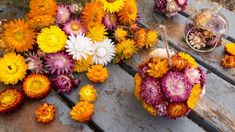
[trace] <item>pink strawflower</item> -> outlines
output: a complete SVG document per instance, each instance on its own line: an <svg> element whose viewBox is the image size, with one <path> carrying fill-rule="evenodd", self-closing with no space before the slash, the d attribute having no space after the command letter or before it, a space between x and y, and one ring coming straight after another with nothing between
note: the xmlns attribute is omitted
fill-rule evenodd
<svg viewBox="0 0 235 132"><path fill-rule="evenodd" d="M203 70L201 70L203 69L199 67L198 69L199 71L201 76L200 81L201 87L204 88L206 81L206 76Z"/></svg>
<svg viewBox="0 0 235 132"><path fill-rule="evenodd" d="M106 27L110 30L114 29L115 27L116 29L117 23L118 21L116 20L118 20L116 14L114 13L106 13L106 15L104 17L103 22Z"/></svg>
<svg viewBox="0 0 235 132"><path fill-rule="evenodd" d="M171 72L173 71L169 72L162 78L162 89L165 94L165 97L171 102L182 102L187 100L190 94L190 93L192 86L190 83L190 82L184 73L178 72Z"/></svg>
<svg viewBox="0 0 235 132"><path fill-rule="evenodd" d="M73 70L74 66L74 61L70 55L67 55L69 54L63 51L62 51L55 53L47 54L45 58L45 66L47 69L49 73L53 75L54 74L71 74Z"/></svg>
<svg viewBox="0 0 235 132"><path fill-rule="evenodd" d="M60 4L57 6L56 22L58 24L63 24L68 20L69 20L71 14L70 11L66 5Z"/></svg>
<svg viewBox="0 0 235 132"><path fill-rule="evenodd" d="M51 78L53 88L58 92L63 94L64 93L69 93L73 90L71 89L78 87L79 83L80 85L80 81L79 79L75 79L70 77L66 75L58 75L58 76L52 79Z"/></svg>
<svg viewBox="0 0 235 132"><path fill-rule="evenodd" d="M161 91L160 82L156 79L149 76L148 75L145 79L145 80L142 81L141 85L141 89L140 94L143 99L149 104L153 106L155 106L161 104L163 100L163 96Z"/></svg>
<svg viewBox="0 0 235 132"><path fill-rule="evenodd" d="M73 20L70 20L63 25L63 31L65 31L67 35L73 35L71 34L75 35L78 35L79 33L84 34L85 32L85 30L82 26L80 21L76 19L71 19Z"/></svg>
<svg viewBox="0 0 235 132"><path fill-rule="evenodd" d="M195 68L189 68L185 70L185 75L187 76L189 80L192 85L197 84L199 84L200 83L201 75L199 70Z"/></svg>
<svg viewBox="0 0 235 132"><path fill-rule="evenodd" d="M36 53L32 52L30 54L30 52L26 54L26 61L28 65L28 70L29 70L34 73L38 73L42 74L46 71L44 71L44 67L43 63L41 59Z"/></svg>
<svg viewBox="0 0 235 132"><path fill-rule="evenodd" d="M147 71L149 67L148 68L148 63L147 62L142 64L137 68L138 74L139 72L143 79L144 78L145 78L146 75L148 75Z"/></svg>

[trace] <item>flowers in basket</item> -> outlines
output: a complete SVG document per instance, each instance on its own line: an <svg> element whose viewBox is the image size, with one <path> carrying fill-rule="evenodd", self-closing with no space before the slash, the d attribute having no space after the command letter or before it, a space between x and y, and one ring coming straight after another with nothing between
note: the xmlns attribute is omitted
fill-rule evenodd
<svg viewBox="0 0 235 132"><path fill-rule="evenodd" d="M155 0L155 4L154 9L160 13L166 15L168 17L174 16L175 15L180 11L181 11L185 10L187 6L187 2L189 1L186 0Z"/></svg>

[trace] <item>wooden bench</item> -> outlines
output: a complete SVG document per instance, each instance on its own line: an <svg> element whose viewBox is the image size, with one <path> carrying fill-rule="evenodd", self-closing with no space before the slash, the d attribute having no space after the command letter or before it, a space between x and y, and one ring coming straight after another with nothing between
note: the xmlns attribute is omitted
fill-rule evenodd
<svg viewBox="0 0 235 132"><path fill-rule="evenodd" d="M186 11L178 13L176 16L170 19L163 16L153 11L154 0L137 0L139 12L141 16L140 24L146 28L157 29L160 23L166 26L170 37L169 42L172 50L186 52L193 56L206 72L207 76L206 93L205 97L201 100L193 111L189 116L175 120L171 120L153 117L146 112L135 98L133 94L134 83L133 78L137 66L144 58L148 57L149 52L153 49L141 51L129 60L125 61L118 65L109 64L108 68L110 73L109 79L103 84L94 84L98 92L98 98L95 104L95 114L90 122L83 124L78 123L71 120L68 113L79 99L78 94L79 87L68 95L59 95L53 92L46 98L40 101L26 101L22 107L13 114L4 116L0 116L0 131L30 131L33 129L36 131L95 131L120 132L131 131L137 132L142 131L153 132L158 131L183 132L224 131L229 132L235 131L235 69L226 70L220 64L220 60L223 55L223 46L227 43L235 40L235 14L225 9L221 12L228 18L230 29L228 33L224 35L223 41L222 45L210 53L197 53L189 48L183 39L183 25L188 16L193 12L195 3L194 0L189 0L189 7ZM41 102L45 102L46 101L55 104L57 107L58 113L55 121L47 125L42 125L35 122L32 114L35 107ZM93 84L87 80L84 74L77 75L82 81L80 87L88 83ZM200 7L206 7L210 5L207 3L202 3ZM163 47L161 39L156 47Z"/></svg>

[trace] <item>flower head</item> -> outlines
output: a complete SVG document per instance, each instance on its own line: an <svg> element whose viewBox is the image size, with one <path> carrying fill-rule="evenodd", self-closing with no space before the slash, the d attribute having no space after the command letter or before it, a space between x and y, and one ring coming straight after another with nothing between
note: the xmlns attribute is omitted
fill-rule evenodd
<svg viewBox="0 0 235 132"><path fill-rule="evenodd" d="M46 27L47 27L54 24L55 21L54 16L48 15L47 14L43 15L38 15L38 14L33 12L29 12L26 16L26 18L31 28L38 30L43 28Z"/></svg>
<svg viewBox="0 0 235 132"><path fill-rule="evenodd" d="M196 84L200 84L201 75L199 70L194 68L189 68L185 70L185 75L187 76L189 80L192 85Z"/></svg>
<svg viewBox="0 0 235 132"><path fill-rule="evenodd" d="M67 37L65 34L59 27L55 26L50 26L49 28L45 28L41 30L41 32L37 37L37 42L39 47L43 52L48 53L52 53L57 52L63 49L64 49L64 47L66 43Z"/></svg>
<svg viewBox="0 0 235 132"><path fill-rule="evenodd" d="M70 113L71 118L75 120L75 121L84 122L89 121L91 119L94 112L94 104L90 103L87 101L79 101L72 109Z"/></svg>
<svg viewBox="0 0 235 132"><path fill-rule="evenodd" d="M104 10L111 13L118 12L121 8L122 10L122 8L124 4L124 1L126 0L99 0L104 6Z"/></svg>
<svg viewBox="0 0 235 132"><path fill-rule="evenodd" d="M115 30L114 34L115 40L119 42L120 42L126 39L126 37L128 34L128 32L122 28L120 27L119 27Z"/></svg>
<svg viewBox="0 0 235 132"><path fill-rule="evenodd" d="M93 65L90 69L89 67L87 74L86 74L89 80L95 83L103 83L109 76L108 69L102 65Z"/></svg>
<svg viewBox="0 0 235 132"><path fill-rule="evenodd" d="M161 77L166 74L169 70L168 63L166 59L160 60L162 59L155 57L157 58L154 58L151 60L150 61L148 64L149 69L147 71L148 74L153 77L157 78Z"/></svg>
<svg viewBox="0 0 235 132"><path fill-rule="evenodd" d="M48 95L48 92L49 94L51 88L50 85L51 85L50 81L47 76L46 76L39 74L32 74L30 75L26 78L24 79L22 88L26 96L32 99L36 99L43 98Z"/></svg>
<svg viewBox="0 0 235 132"><path fill-rule="evenodd" d="M117 25L118 21L118 19L115 13L106 13L103 20L104 25L110 30L114 29Z"/></svg>
<svg viewBox="0 0 235 132"><path fill-rule="evenodd" d="M67 5L64 5L60 4L59 6L58 4L56 18L56 23L61 24L62 24L69 20L71 14L69 8L68 9Z"/></svg>
<svg viewBox="0 0 235 132"><path fill-rule="evenodd" d="M95 42L94 45L95 49L95 53L94 53L92 61L96 64L99 64L106 65L111 62L111 61L115 55L115 48L114 44L111 39L105 38L107 39L103 39L105 40L101 42Z"/></svg>
<svg viewBox="0 0 235 132"><path fill-rule="evenodd" d="M135 41L138 48L140 49L144 47L146 43L146 39L147 35L146 30L144 28L140 28L142 29L137 30L134 34Z"/></svg>
<svg viewBox="0 0 235 132"><path fill-rule="evenodd" d="M66 47L66 52L67 52L74 57L72 58L76 60L81 60L82 58L87 59L88 57L89 56L94 54L95 49L93 45L93 44L90 39L84 36L84 34L79 34L75 36L73 35L69 36L69 40L68 38L67 43L65 47Z"/></svg>
<svg viewBox="0 0 235 132"><path fill-rule="evenodd" d="M148 30L147 33L146 39L146 43L145 47L148 48L152 47L157 44L158 38L158 32L153 30Z"/></svg>
<svg viewBox="0 0 235 132"><path fill-rule="evenodd" d="M2 39L6 42L9 47L17 51L18 52L28 51L28 50L33 48L33 43L34 45L35 40L34 40L36 36L35 32L31 29L30 28L28 22L24 22L26 21L20 19L16 20L10 21L4 25L4 27L5 31L4 31Z"/></svg>
<svg viewBox="0 0 235 132"><path fill-rule="evenodd" d="M10 88L8 88L0 92L0 114L9 112L13 110L18 107L18 106L22 104L24 96L23 93L16 89Z"/></svg>
<svg viewBox="0 0 235 132"><path fill-rule="evenodd" d="M80 60L75 61L75 66L74 71L75 71L79 73L87 71L93 63L92 60L92 56L90 56L86 59L83 58Z"/></svg>
<svg viewBox="0 0 235 132"><path fill-rule="evenodd" d="M51 16L55 16L57 7L56 1L54 0L31 0L30 3L30 11L34 12L36 14L40 15L44 15L46 14Z"/></svg>
<svg viewBox="0 0 235 132"><path fill-rule="evenodd" d="M225 55L221 62L222 65L226 68L234 68L235 66L235 56L229 55Z"/></svg>
<svg viewBox="0 0 235 132"><path fill-rule="evenodd" d="M108 35L107 30L103 24L99 24L97 25L96 25L88 29L88 32L86 34L87 37L91 38L94 42L98 42L103 41L106 37L107 33Z"/></svg>
<svg viewBox="0 0 235 132"><path fill-rule="evenodd" d="M167 107L167 115L168 117L173 119L184 116L188 113L189 110L186 104L182 103L170 103Z"/></svg>
<svg viewBox="0 0 235 132"><path fill-rule="evenodd" d="M130 1L126 2L121 10L119 10L118 14L119 20L120 22L126 24L130 24L134 22L135 20L136 22L137 16L137 5L135 0L128 0Z"/></svg>
<svg viewBox="0 0 235 132"><path fill-rule="evenodd" d="M27 65L23 57L19 54L11 53L6 53L8 54L4 54L3 58L0 58L0 72L1 70L0 78L0 82L2 82L7 85L8 84L14 84L18 83L19 80L23 80L24 76L25 78L27 67Z"/></svg>
<svg viewBox="0 0 235 132"><path fill-rule="evenodd" d="M71 74L73 72L74 64L74 59L73 61L72 56L68 55L69 54L63 51L59 51L61 52L47 54L45 58L45 66L51 75L52 74Z"/></svg>
<svg viewBox="0 0 235 132"><path fill-rule="evenodd" d="M26 56L26 61L28 65L28 70L32 71L34 73L41 73L41 74L45 72L44 69L44 65L42 60L41 59L36 53L32 52L31 53L27 53Z"/></svg>
<svg viewBox="0 0 235 132"><path fill-rule="evenodd" d="M71 92L73 88L75 88L80 84L80 80L79 79L75 79L70 77L66 75L58 75L58 76L52 79L51 78L53 88L58 92L63 94L64 93L69 93Z"/></svg>
<svg viewBox="0 0 235 132"><path fill-rule="evenodd" d="M190 93L192 86L189 81L187 77L183 73L179 72L171 72L173 71L169 72L162 78L162 89L165 94L165 95L170 102L182 102L187 100L190 94Z"/></svg>
<svg viewBox="0 0 235 132"><path fill-rule="evenodd" d="M187 101L187 106L192 109L195 107L200 97L202 90L201 85L199 84L195 84L197 85L194 85L192 89L189 97Z"/></svg>
<svg viewBox="0 0 235 132"><path fill-rule="evenodd" d="M56 110L55 106L51 104L47 103L42 103L44 104L39 105L35 110L34 114L36 119L36 121L43 123L48 123L50 122L55 118Z"/></svg>
<svg viewBox="0 0 235 132"><path fill-rule="evenodd" d="M88 85L83 86L80 90L79 92L80 100L84 101L88 101L88 102L92 103L96 100L97 96L96 90L93 86L88 84Z"/></svg>
<svg viewBox="0 0 235 132"><path fill-rule="evenodd" d="M190 66L196 68L198 67L198 65L194 58L193 59L190 55L183 52L179 52L178 55L183 58L187 60L188 61Z"/></svg>
<svg viewBox="0 0 235 132"><path fill-rule="evenodd" d="M146 110L148 112L153 116L157 116L158 112L157 112L156 108L151 105L150 105L144 101L142 101L142 105Z"/></svg>
<svg viewBox="0 0 235 132"><path fill-rule="evenodd" d="M122 59L128 59L133 56L137 49L135 45L135 42L132 40L128 39L123 41L122 41L116 45L116 54Z"/></svg>
<svg viewBox="0 0 235 132"><path fill-rule="evenodd" d="M136 73L134 79L135 84L134 89L134 94L137 100L140 100L138 101L142 100L141 96L140 95L141 87L142 79L140 74L138 73Z"/></svg>
<svg viewBox="0 0 235 132"><path fill-rule="evenodd" d="M233 55L235 56L235 43L228 43L230 44L226 44L225 49L225 50L228 54Z"/></svg>
<svg viewBox="0 0 235 132"><path fill-rule="evenodd" d="M88 29L98 24L101 24L104 16L105 14L104 10L103 9L103 5L99 2L88 2L90 3L86 3L84 8L83 9L81 13L82 15L81 14L81 19L83 26L87 29Z"/></svg>
<svg viewBox="0 0 235 132"><path fill-rule="evenodd" d="M78 35L79 33L83 33L81 34L85 33L85 30L82 26L80 21L76 19L71 19L73 20L70 20L66 23L64 24L63 29L66 33L66 34L70 35L74 34L72 35Z"/></svg>
<svg viewBox="0 0 235 132"><path fill-rule="evenodd" d="M188 66L189 64L188 60L187 60L183 58L178 55L176 55L172 57L172 68L173 66L174 70L179 71L185 70Z"/></svg>
<svg viewBox="0 0 235 132"><path fill-rule="evenodd" d="M145 80L142 81L141 85L141 89L140 94L144 101L145 99L146 103L151 104L149 105L155 106L161 104L163 100L163 95L161 91L161 86L159 80L156 79L151 77L146 77Z"/></svg>

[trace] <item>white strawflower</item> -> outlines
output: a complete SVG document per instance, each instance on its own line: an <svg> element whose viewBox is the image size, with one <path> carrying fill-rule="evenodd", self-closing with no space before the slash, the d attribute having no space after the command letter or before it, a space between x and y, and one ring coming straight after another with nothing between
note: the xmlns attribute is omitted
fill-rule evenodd
<svg viewBox="0 0 235 132"><path fill-rule="evenodd" d="M92 61L94 62L92 63L106 65L111 62L113 58L115 55L115 48L114 43L111 41L112 40L107 38L105 39L101 42L95 42L94 47L95 45L95 51Z"/></svg>
<svg viewBox="0 0 235 132"><path fill-rule="evenodd" d="M75 36L73 35L69 36L69 39L67 40L65 48L66 48L66 52L67 52L74 57L72 58L76 60L81 60L82 58L87 59L89 55L93 55L95 50L94 44L92 43L91 39L87 38L84 34L79 34Z"/></svg>

